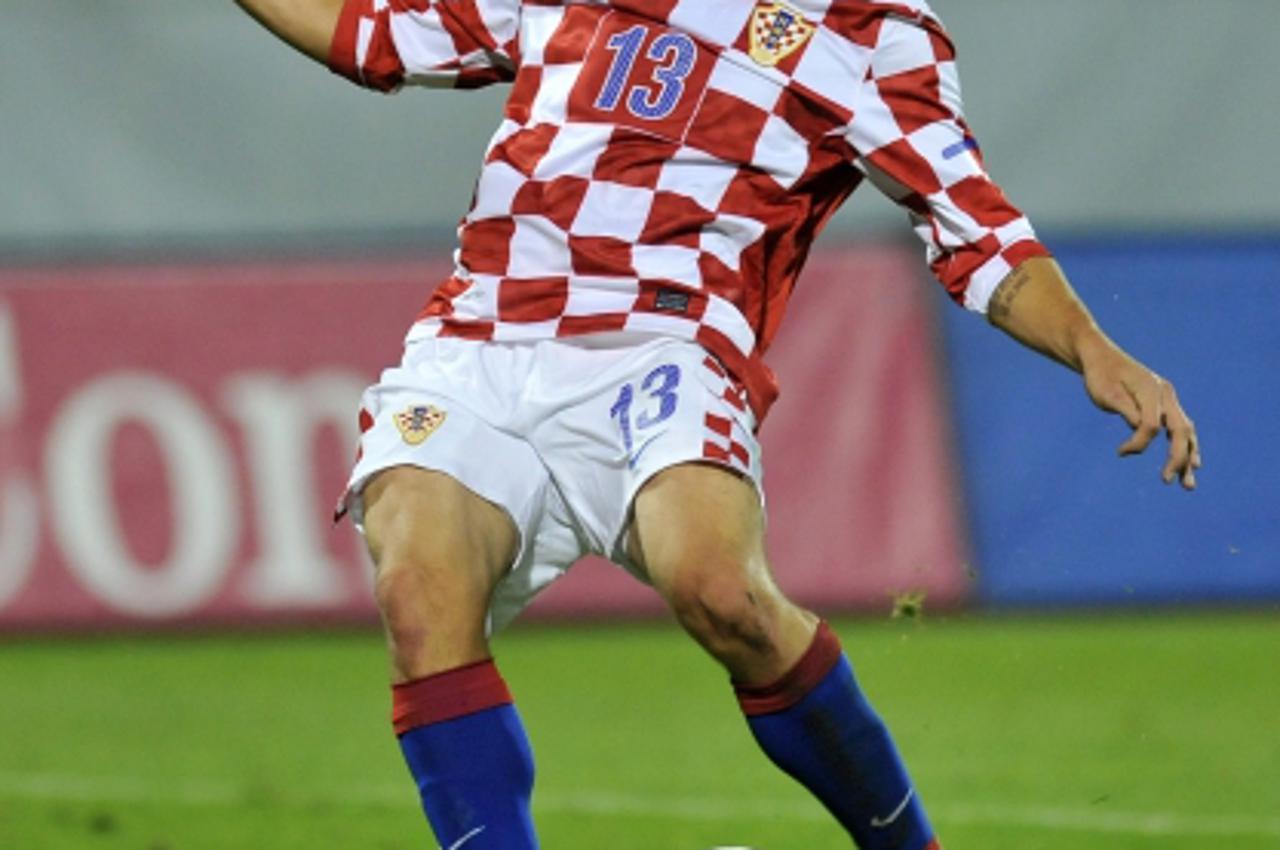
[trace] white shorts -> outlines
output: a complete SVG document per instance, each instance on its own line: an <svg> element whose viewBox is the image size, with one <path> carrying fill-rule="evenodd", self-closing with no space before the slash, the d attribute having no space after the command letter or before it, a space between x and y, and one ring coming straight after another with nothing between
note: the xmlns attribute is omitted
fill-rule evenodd
<svg viewBox="0 0 1280 850"><path fill-rule="evenodd" d="M509 513L522 537L518 557L495 591L490 613L490 631L504 627L541 591L586 553L602 555L647 582L642 570L625 556L625 540L633 499L643 483L662 469L689 461L721 464L750 479L762 494L759 446L744 392L700 346L680 339L618 335L511 343L478 342L451 338L428 338L408 343L401 366L386 370L362 398L360 452L343 501L359 528L362 518L359 494L370 476L391 466L410 465L443 472Z"/></svg>

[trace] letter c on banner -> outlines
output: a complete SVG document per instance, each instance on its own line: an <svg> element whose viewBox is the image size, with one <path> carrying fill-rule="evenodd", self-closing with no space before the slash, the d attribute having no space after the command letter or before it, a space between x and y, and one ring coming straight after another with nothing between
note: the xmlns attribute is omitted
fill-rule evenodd
<svg viewBox="0 0 1280 850"><path fill-rule="evenodd" d="M240 533L232 457L217 429L198 401L175 382L147 373L119 372L98 377L71 396L57 414L45 446L45 462L53 531L71 570L95 596L120 612L147 618L174 616L196 610L216 593L224 579ZM134 422L150 430L167 465L174 506L173 544L165 564L144 567L130 552L113 505L111 471L111 438L124 422Z"/></svg>

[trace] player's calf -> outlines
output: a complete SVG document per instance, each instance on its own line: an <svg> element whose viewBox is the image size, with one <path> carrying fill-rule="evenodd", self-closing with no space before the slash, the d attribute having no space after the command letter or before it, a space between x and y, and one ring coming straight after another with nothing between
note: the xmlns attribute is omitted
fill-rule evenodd
<svg viewBox="0 0 1280 850"><path fill-rule="evenodd" d="M533 850L538 846L530 811L534 771L531 749L509 691L489 653L485 630L489 598L516 551L517 535L508 515L445 475L400 466L378 474L363 494L364 531L377 567L375 594L383 617L394 668L392 721L404 758L415 781L425 813L441 846L483 850Z"/></svg>
<svg viewBox="0 0 1280 850"><path fill-rule="evenodd" d="M806 652L785 675L763 687L736 687L738 699L752 732L763 750L778 766L810 790L826 806L862 850L940 850L937 840L887 727L865 697L833 631L822 622Z"/></svg>
<svg viewBox="0 0 1280 850"><path fill-rule="evenodd" d="M644 566L684 627L730 670L742 710L757 741L771 759L819 798L863 850L938 850L933 832L887 729L861 691L833 630L788 601L773 583L763 552L763 528L758 497L749 482L721 469L699 464L666 469L649 482L637 497L630 550Z"/></svg>

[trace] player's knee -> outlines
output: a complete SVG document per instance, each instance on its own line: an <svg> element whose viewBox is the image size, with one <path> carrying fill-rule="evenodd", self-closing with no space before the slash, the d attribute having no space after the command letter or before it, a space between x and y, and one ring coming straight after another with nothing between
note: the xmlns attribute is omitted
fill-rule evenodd
<svg viewBox="0 0 1280 850"><path fill-rule="evenodd" d="M750 582L739 565L712 563L702 568L683 571L669 591L669 601L677 618L685 629L714 656L723 661L755 655L769 655L775 651L773 621L776 611L772 591Z"/></svg>
<svg viewBox="0 0 1280 850"><path fill-rule="evenodd" d="M484 623L487 601L483 593L454 574L435 565L403 557L385 559L378 566L374 584L374 594L382 616L394 668L404 678L417 678L479 659L486 654Z"/></svg>

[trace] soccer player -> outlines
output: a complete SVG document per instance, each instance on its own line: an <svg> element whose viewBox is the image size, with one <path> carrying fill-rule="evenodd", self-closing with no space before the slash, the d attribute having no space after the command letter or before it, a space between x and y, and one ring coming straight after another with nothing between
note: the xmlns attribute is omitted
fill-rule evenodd
<svg viewBox="0 0 1280 850"><path fill-rule="evenodd" d="M758 428L777 392L763 358L812 241L835 208L865 179L903 206L927 248L931 269L954 299L1026 345L1081 373L1090 399L1134 428L1120 453L1141 452L1162 432L1170 439L1162 477L1192 489L1201 459L1195 433L1170 384L1126 354L1099 329L1023 216L990 179L962 113L952 42L925 2L849 0L238 0L282 39L356 83L387 92L411 85L460 88L512 83L502 119L486 151L472 206L461 224L455 274L438 286L409 331L403 360L366 393L361 411L361 452L344 503L367 537L392 661L394 727L436 837L444 848L511 850L538 846L530 813L533 761L520 718L491 656L488 638L584 552L602 554L654 586L689 633L727 669L753 735L770 759L814 793L863 850L923 850L940 846L885 726L864 698L833 630L779 592L764 554Z"/></svg>

